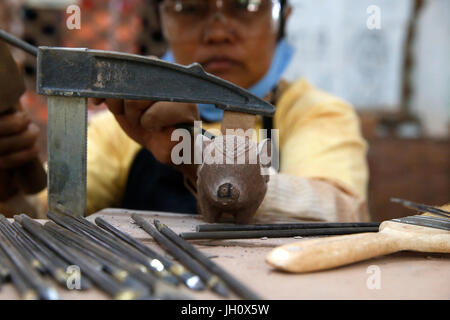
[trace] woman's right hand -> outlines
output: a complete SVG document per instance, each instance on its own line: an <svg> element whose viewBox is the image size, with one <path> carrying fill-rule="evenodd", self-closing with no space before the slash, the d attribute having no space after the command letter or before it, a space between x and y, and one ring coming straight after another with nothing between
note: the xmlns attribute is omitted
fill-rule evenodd
<svg viewBox="0 0 450 320"><path fill-rule="evenodd" d="M37 140L39 136L40 129L36 124L32 123L30 117L24 112L19 110L11 113L0 115L0 201L5 201L12 197L19 191L19 187L14 183L13 173L16 169L33 160L38 158L39 150L37 144Z"/></svg>

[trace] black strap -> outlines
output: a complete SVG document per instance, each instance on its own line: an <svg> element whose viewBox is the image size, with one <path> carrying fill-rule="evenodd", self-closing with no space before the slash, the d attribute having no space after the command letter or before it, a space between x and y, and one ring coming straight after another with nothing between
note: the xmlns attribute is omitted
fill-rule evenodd
<svg viewBox="0 0 450 320"><path fill-rule="evenodd" d="M272 137L271 131L273 128L273 119L274 118L270 117L263 116L262 121L262 127L267 130L267 138L271 139Z"/></svg>
<svg viewBox="0 0 450 320"><path fill-rule="evenodd" d="M271 131L273 128L273 117L262 116L262 127L267 130L267 138L271 139L272 138ZM279 87L279 83L275 85L267 96L268 96L268 102L272 104L272 105L276 105L277 103L277 99Z"/></svg>

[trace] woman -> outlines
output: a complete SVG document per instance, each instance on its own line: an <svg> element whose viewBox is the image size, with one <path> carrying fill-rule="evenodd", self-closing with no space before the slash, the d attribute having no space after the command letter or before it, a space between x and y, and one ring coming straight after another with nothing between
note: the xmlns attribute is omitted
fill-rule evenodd
<svg viewBox="0 0 450 320"><path fill-rule="evenodd" d="M285 0L163 0L158 3L163 33L170 49L163 59L185 65L198 61L206 71L241 86L277 105L274 119L258 119L257 128L279 129L280 172L270 177L267 194L256 214L262 216L288 217L311 220L340 221L365 221L369 219L366 208L367 166L365 158L366 145L361 136L357 116L349 104L315 88L304 79L288 84L281 77L292 56L292 50L284 39L284 29L291 10ZM105 102L111 112L98 115L90 122L88 146L88 214L112 206L135 209L196 213L196 198L185 186L186 181L195 181L195 170L189 165L174 166L170 160L170 152L175 143L170 138L175 125L201 119L205 129L219 128L223 112L212 106L165 102L109 100L97 99L96 103ZM0 166L8 168L0 157Z"/></svg>

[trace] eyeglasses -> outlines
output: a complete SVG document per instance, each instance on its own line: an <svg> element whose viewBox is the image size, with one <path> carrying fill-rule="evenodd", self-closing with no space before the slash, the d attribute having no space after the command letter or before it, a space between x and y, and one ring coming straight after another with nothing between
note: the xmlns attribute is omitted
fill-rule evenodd
<svg viewBox="0 0 450 320"><path fill-rule="evenodd" d="M218 17L219 13L230 23L244 30L248 35L252 30L246 28L257 26L261 26L261 23L270 24L271 29L278 27L281 13L281 5L279 0L164 0L160 6L161 13L170 20L166 25L166 31L173 35L186 37L190 33L195 32L200 25L204 25L206 21L209 21L210 16Z"/></svg>
<svg viewBox="0 0 450 320"><path fill-rule="evenodd" d="M278 4L278 7L280 7L279 1L267 0L218 0L214 1L204 0L168 0L162 2L161 6L165 12L179 19L199 19L207 17L214 7L223 11L226 15L240 19L244 22L255 18L267 12L272 12L273 4Z"/></svg>

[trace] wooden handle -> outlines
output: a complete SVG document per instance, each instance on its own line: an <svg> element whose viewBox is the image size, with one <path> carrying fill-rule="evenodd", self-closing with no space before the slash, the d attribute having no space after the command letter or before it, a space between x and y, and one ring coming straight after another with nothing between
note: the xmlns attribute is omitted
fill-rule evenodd
<svg viewBox="0 0 450 320"><path fill-rule="evenodd" d="M281 246L272 250L266 258L266 262L278 269L290 272L306 272L327 269L375 257L381 255L389 254L400 250L400 244L396 237L386 233L363 233L359 234L307 240Z"/></svg>
<svg viewBox="0 0 450 320"><path fill-rule="evenodd" d="M225 131L228 129L234 130L236 134L240 133L245 134L248 129L254 129L255 124L256 120L256 116L252 114L248 114L239 112L228 111L224 111L221 126L221 131L224 136L227 132ZM236 130L241 129L244 131L242 132L236 131Z"/></svg>
<svg viewBox="0 0 450 320"><path fill-rule="evenodd" d="M41 163L37 158L21 167L15 169L14 174L15 180L18 185L23 192L27 194L34 194L39 192L45 188L47 184L47 176L45 171Z"/></svg>
<svg viewBox="0 0 450 320"><path fill-rule="evenodd" d="M363 233L359 234L307 240L281 246L272 250L266 258L266 262L278 269L291 272L304 272L328 269L403 250L408 250L426 252L433 252L450 253L450 232L446 230L389 221L385 221L380 225L378 233Z"/></svg>

